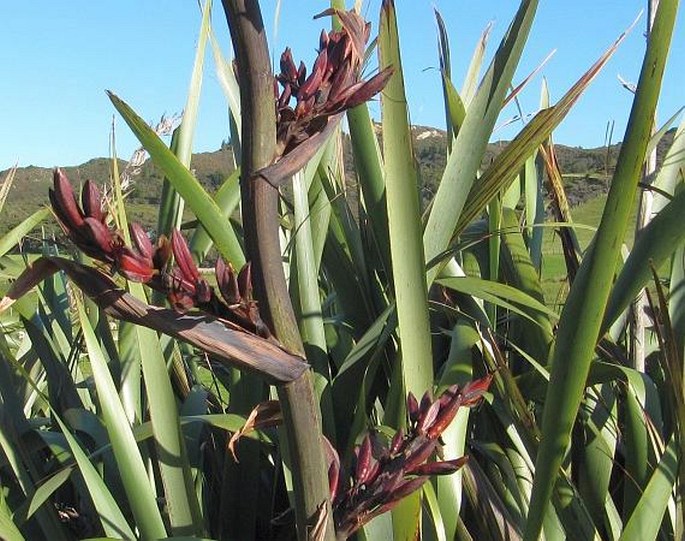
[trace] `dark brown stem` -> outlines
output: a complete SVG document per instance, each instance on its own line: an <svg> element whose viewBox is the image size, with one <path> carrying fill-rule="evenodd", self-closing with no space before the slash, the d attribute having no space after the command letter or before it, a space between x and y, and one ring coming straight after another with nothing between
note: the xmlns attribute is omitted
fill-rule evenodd
<svg viewBox="0 0 685 541"><path fill-rule="evenodd" d="M290 300L283 270L278 232L278 191L269 183L254 174L272 162L276 152L276 125L274 95L274 82L266 39L258 0L222 0L236 56L241 95L242 127L241 191L244 233L248 261L252 262L254 288L262 316L275 335L285 347L294 352L303 354L303 346ZM283 412L291 474L293 479L298 539L303 540L309 539L309 533L323 510L328 516L324 539L331 540L335 538L330 506L326 464L324 458L319 407L312 383L310 369L298 379L288 384L277 386Z"/></svg>

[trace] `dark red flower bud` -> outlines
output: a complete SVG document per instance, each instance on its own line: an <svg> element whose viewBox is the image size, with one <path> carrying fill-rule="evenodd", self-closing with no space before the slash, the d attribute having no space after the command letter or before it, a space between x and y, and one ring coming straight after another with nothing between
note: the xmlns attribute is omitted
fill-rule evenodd
<svg viewBox="0 0 685 541"><path fill-rule="evenodd" d="M300 86L298 94L298 101L304 101L314 95L321 85L327 68L328 59L327 50L323 49L318 55L313 67L312 72L305 82Z"/></svg>
<svg viewBox="0 0 685 541"><path fill-rule="evenodd" d="M350 87L336 99L335 109L346 109L355 107L367 101L383 89L394 72L393 67L388 67L367 81L361 81Z"/></svg>
<svg viewBox="0 0 685 541"><path fill-rule="evenodd" d="M491 382L494 376L494 372L484 377L468 383L462 390L462 404L465 406L471 406L479 402L483 395L488 389Z"/></svg>
<svg viewBox="0 0 685 541"><path fill-rule="evenodd" d="M78 245L86 254L97 259L104 260L109 262L113 262L113 250L118 243L106 225L94 218L87 216L84 220L81 230L74 233L79 235L84 241Z"/></svg>
<svg viewBox="0 0 685 541"><path fill-rule="evenodd" d="M358 485L365 484L370 478L372 455L372 445L370 435L367 434L359 448L355 473L355 483L360 484Z"/></svg>
<svg viewBox="0 0 685 541"><path fill-rule="evenodd" d="M291 49L288 46L282 54L280 60L280 68L282 76L287 80L291 82L297 80L297 76L298 74L297 69L293 60L292 53Z"/></svg>
<svg viewBox="0 0 685 541"><path fill-rule="evenodd" d="M395 434L392 439L389 450L389 455L391 458L396 455L399 451L401 447L404 442L404 431L401 427Z"/></svg>
<svg viewBox="0 0 685 541"><path fill-rule="evenodd" d="M413 393L410 391L407 397L407 409L411 425L413 425L418 421L419 415L419 405L417 400Z"/></svg>
<svg viewBox="0 0 685 541"><path fill-rule="evenodd" d="M219 289L222 296L229 306L235 305L240 303L241 299L237 277L230 263L226 265L222 258L218 258L215 265L215 273Z"/></svg>
<svg viewBox="0 0 685 541"><path fill-rule="evenodd" d="M291 83L288 82L283 85L284 86L283 90L280 95L278 102L278 108L280 109L285 108L288 104L290 100L292 93L292 88Z"/></svg>
<svg viewBox="0 0 685 541"><path fill-rule="evenodd" d="M239 295L244 302L248 302L253 300L253 292L251 268L251 262L247 262L240 271L237 279Z"/></svg>
<svg viewBox="0 0 685 541"><path fill-rule="evenodd" d="M406 472L410 473L418 466L423 463L428 459L435 449L437 442L423 437L411 441L408 445L405 452L406 456L404 464L404 468Z"/></svg>
<svg viewBox="0 0 685 541"><path fill-rule="evenodd" d="M167 297L171 305L176 309L183 312L194 308L196 304L193 296L185 290L181 288L178 284L174 284L174 279L171 277L171 283L168 290Z"/></svg>
<svg viewBox="0 0 685 541"><path fill-rule="evenodd" d="M419 407L419 418L422 418L426 413L433 403L433 398L432 394L430 390L426 390L422 396L421 401Z"/></svg>
<svg viewBox="0 0 685 541"><path fill-rule="evenodd" d="M305 64L301 61L298 68L297 75L297 82L300 87L304 82L306 78L307 70Z"/></svg>
<svg viewBox="0 0 685 541"><path fill-rule="evenodd" d="M435 421L440 410L440 404L438 401L434 401L428 408L425 412L422 411L417 424L417 430L419 433L423 433L427 431Z"/></svg>
<svg viewBox="0 0 685 541"><path fill-rule="evenodd" d="M440 403L442 408L446 407L453 399L459 392L459 387L456 383L447 388L440 396L438 400Z"/></svg>
<svg viewBox="0 0 685 541"><path fill-rule="evenodd" d="M194 284L200 280L199 272L193 259L187 244L184 238L178 230L173 230L171 238L171 244L174 257L181 273L181 277L192 284Z"/></svg>
<svg viewBox="0 0 685 541"><path fill-rule="evenodd" d="M148 282L156 272L151 266L149 260L132 252L130 249L125 247L118 254L117 263L117 271L127 279L137 282Z"/></svg>
<svg viewBox="0 0 685 541"><path fill-rule="evenodd" d="M172 248L169 239L164 235L160 235L157 241L157 243L153 257L153 267L159 271L164 270L172 255Z"/></svg>
<svg viewBox="0 0 685 541"><path fill-rule="evenodd" d="M409 473L421 476L440 475L448 475L453 473L460 469L467 461L468 457L464 456L457 459L445 461L426 463L416 467Z"/></svg>
<svg viewBox="0 0 685 541"><path fill-rule="evenodd" d="M323 436L326 457L328 465L328 473L330 497L332 502L335 502L337 496L340 477L340 461L338 453L327 438Z"/></svg>
<svg viewBox="0 0 685 541"><path fill-rule="evenodd" d="M129 226L129 231L133 244L140 254L146 258L152 260L154 253L152 244L147 234L141 225L136 223L131 223Z"/></svg>
<svg viewBox="0 0 685 541"><path fill-rule="evenodd" d="M54 188L49 191L49 195L53 209L66 232L71 232L83 224L84 214L78 206L76 200L72 187L62 169L56 169L53 176Z"/></svg>
<svg viewBox="0 0 685 541"><path fill-rule="evenodd" d="M438 438L451 423L460 407L464 406L468 407L474 405L481 399L483 394L487 389L494 375L490 374L485 377L470 383L461 391L458 387L452 386L445 391L441 397L441 405L440 411L432 426L428 429L427 433L430 438ZM442 400L445 396L449 398L445 401Z"/></svg>
<svg viewBox="0 0 685 541"><path fill-rule="evenodd" d="M422 476L404 481L391 492L388 495L387 503L381 507L382 511L380 509L378 515L391 509L405 497L419 489L429 478L426 476Z"/></svg>
<svg viewBox="0 0 685 541"><path fill-rule="evenodd" d="M325 50L328 45L329 41L329 37L328 33L324 30L322 30L320 36L319 51Z"/></svg>
<svg viewBox="0 0 685 541"><path fill-rule="evenodd" d="M85 215L93 218L103 223L105 216L100 205L102 205L100 192L96 185L91 180L87 180L84 186L82 194L82 204Z"/></svg>
<svg viewBox="0 0 685 541"><path fill-rule="evenodd" d="M212 290L208 283L203 279L199 279L195 285L195 292L196 302L199 304L203 304L207 303L211 300L212 296Z"/></svg>

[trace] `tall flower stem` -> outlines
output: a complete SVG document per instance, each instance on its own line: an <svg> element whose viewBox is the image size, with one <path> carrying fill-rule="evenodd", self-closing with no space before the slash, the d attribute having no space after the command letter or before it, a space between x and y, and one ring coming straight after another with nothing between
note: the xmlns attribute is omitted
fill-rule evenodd
<svg viewBox="0 0 685 541"><path fill-rule="evenodd" d="M282 265L278 231L278 190L253 173L270 164L276 152L276 125L274 95L274 79L258 0L222 0L236 56L243 118L242 127L241 190L244 234L247 255L253 266L253 282L261 313L267 324L283 345L291 351L303 354L303 347L288 292ZM299 378L291 383L277 386L283 412L294 491L298 539L307 540L318 518L328 517L323 539L331 540L335 538L330 507L327 471L322 442L321 423L318 402L312 383L311 371L307 371Z"/></svg>

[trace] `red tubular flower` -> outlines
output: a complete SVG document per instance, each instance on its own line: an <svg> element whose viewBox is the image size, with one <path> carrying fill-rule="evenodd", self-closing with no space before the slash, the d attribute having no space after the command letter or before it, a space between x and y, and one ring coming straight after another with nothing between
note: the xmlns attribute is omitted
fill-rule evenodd
<svg viewBox="0 0 685 541"><path fill-rule="evenodd" d="M168 296L175 308L185 310L209 303L212 298L212 294L210 286L200 275L184 237L175 229L171 236L171 246L176 265L171 274L168 283L170 290Z"/></svg>
<svg viewBox="0 0 685 541"><path fill-rule="evenodd" d="M132 281L146 283L150 281L156 273L151 260L141 255L130 248L124 246L118 251L116 262L116 270L127 279Z"/></svg>
<svg viewBox="0 0 685 541"><path fill-rule="evenodd" d="M129 226L129 232L132 241L139 254L149 260L151 265L154 254L154 249L151 241L143 227L136 223L131 223Z"/></svg>
<svg viewBox="0 0 685 541"><path fill-rule="evenodd" d="M458 386L454 385L449 388L443 393L442 397L447 397L441 404L440 411L432 424L427 430L428 436L433 439L437 439L452 421L460 407L469 407L474 405L480 400L492 381L493 374L489 374L485 377L470 383L460 390Z"/></svg>

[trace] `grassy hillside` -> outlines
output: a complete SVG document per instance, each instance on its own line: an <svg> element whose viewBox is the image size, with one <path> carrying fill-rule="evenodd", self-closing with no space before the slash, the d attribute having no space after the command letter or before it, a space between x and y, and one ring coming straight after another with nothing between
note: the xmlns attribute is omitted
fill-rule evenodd
<svg viewBox="0 0 685 541"><path fill-rule="evenodd" d="M0 234L5 232L42 206L48 204L48 190L52 183L52 170L48 168L30 166L17 169L13 186L0 219ZM133 177L133 185L129 195L128 204L131 219L142 223L149 228L155 227L157 217L157 207L161 192L163 174L148 160ZM192 162L192 167L197 177L208 190L214 191L233 169L232 153L229 148L212 152L194 154ZM74 185L79 185L89 178L102 186L107 184L110 176L111 160L106 158L96 158L77 166L62 167ZM58 231L54 224L49 224L45 226L48 232ZM119 159L119 170L123 171L127 163ZM0 179L4 179L8 171L3 171L0 175Z"/></svg>
<svg viewBox="0 0 685 541"><path fill-rule="evenodd" d="M567 195L571 204L576 206L605 194L620 146L587 149L556 145L557 157L566 182ZM50 168L30 166L17 169L15 182L0 219L0 235L5 232L48 201L48 189L51 184L52 173ZM444 131L416 125L413 129L415 154L418 163L422 185L422 198L425 205L434 194L446 161L446 136ZM153 230L156 223L157 206L161 190L163 174L148 160L140 169L134 180L133 188L130 193L128 208L132 219ZM194 154L192 161L192 169L199 180L210 192L214 191L233 170L232 152L229 146L216 151ZM76 166L63 167L73 183L78 184L90 178L101 185L108 183L111 161L105 158L96 158ZM483 167L487 166L503 148L503 142L489 144L483 160ZM345 144L344 155L348 180L354 183L353 160L349 144ZM671 130L658 147L659 157L663 156L674 136ZM46 224L46 231L59 233L54 224ZM125 168L126 162L119 160L120 171ZM2 171L0 179L4 179L7 171Z"/></svg>
<svg viewBox="0 0 685 541"><path fill-rule="evenodd" d="M566 271L560 238L556 233L554 227L545 229L543 244L543 252L544 262L542 272L543 285L545 297L549 304L560 304L565 298L568 292L568 284L566 280ZM572 215L581 249L586 250L595 232L603 211L606 200L606 194L601 194L586 201L572 208ZM632 245L637 213L637 202L631 215L626 242L629 246Z"/></svg>

